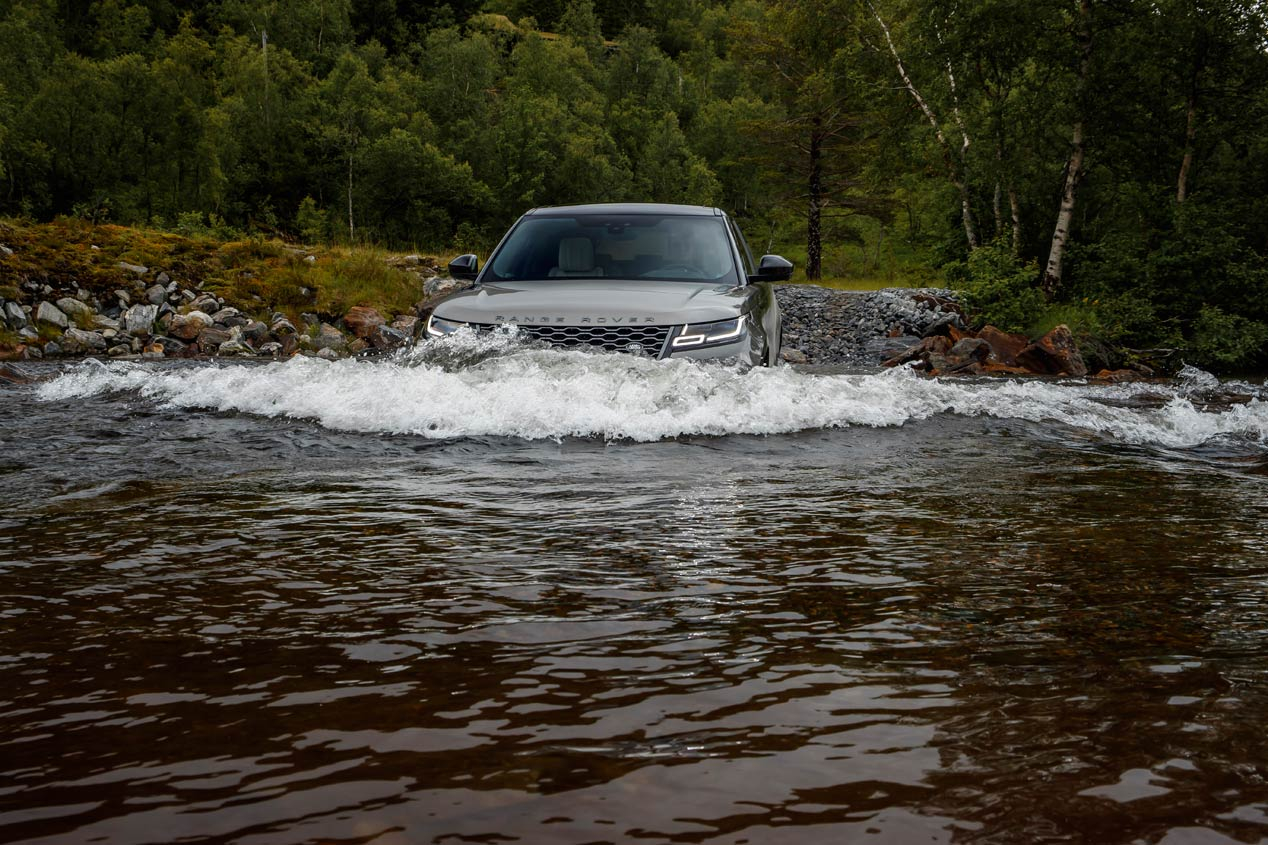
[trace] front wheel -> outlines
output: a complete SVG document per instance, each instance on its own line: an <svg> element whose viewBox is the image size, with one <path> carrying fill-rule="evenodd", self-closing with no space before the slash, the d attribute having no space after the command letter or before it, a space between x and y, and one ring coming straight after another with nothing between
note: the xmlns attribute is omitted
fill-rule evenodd
<svg viewBox="0 0 1268 845"><path fill-rule="evenodd" d="M772 345L768 345L765 357L765 366L770 367L778 366L780 362L780 356L782 348L782 325L778 331L776 337L776 342Z"/></svg>

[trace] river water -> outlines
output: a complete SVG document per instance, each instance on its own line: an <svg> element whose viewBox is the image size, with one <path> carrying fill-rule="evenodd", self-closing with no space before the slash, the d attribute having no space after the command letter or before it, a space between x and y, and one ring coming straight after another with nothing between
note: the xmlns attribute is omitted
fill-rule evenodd
<svg viewBox="0 0 1268 845"><path fill-rule="evenodd" d="M906 372L754 371L517 347L507 340L459 340L393 359L242 364L138 363L43 365L40 383L0 388L0 842L460 843L1257 842L1268 836L1268 403L1259 384L1220 383L1195 370L1165 385L1093 386L1077 382L933 381Z"/></svg>

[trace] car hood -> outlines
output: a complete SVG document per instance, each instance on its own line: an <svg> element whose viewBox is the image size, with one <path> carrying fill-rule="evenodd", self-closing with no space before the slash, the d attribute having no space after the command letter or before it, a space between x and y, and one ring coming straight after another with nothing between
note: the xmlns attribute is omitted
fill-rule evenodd
<svg viewBox="0 0 1268 845"><path fill-rule="evenodd" d="M488 283L452 295L438 303L434 310L437 316L460 322L530 324L537 322L566 325L623 324L668 325L729 319L742 312L753 289L708 283L633 280L583 280L554 279L508 283Z"/></svg>

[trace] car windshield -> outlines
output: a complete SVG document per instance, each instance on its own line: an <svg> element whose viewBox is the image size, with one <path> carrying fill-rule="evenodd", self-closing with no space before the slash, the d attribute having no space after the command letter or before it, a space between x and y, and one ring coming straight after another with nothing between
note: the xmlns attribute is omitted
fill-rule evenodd
<svg viewBox="0 0 1268 845"><path fill-rule="evenodd" d="M594 279L647 279L738 284L735 263L722 217L636 214L612 215L533 216L522 220L492 259L488 269L494 281L518 281L573 278Z"/></svg>

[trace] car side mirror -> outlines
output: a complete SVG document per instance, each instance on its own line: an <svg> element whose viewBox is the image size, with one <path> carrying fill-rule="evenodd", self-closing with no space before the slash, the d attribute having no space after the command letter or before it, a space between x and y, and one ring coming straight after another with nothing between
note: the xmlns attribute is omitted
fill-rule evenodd
<svg viewBox="0 0 1268 845"><path fill-rule="evenodd" d="M448 263L448 271L452 279L475 280L478 274L479 267L477 255L472 254L465 254L457 257Z"/></svg>
<svg viewBox="0 0 1268 845"><path fill-rule="evenodd" d="M788 281L791 277L794 268L791 262L779 255L767 254L760 259L758 272L748 277L749 282L773 282Z"/></svg>

